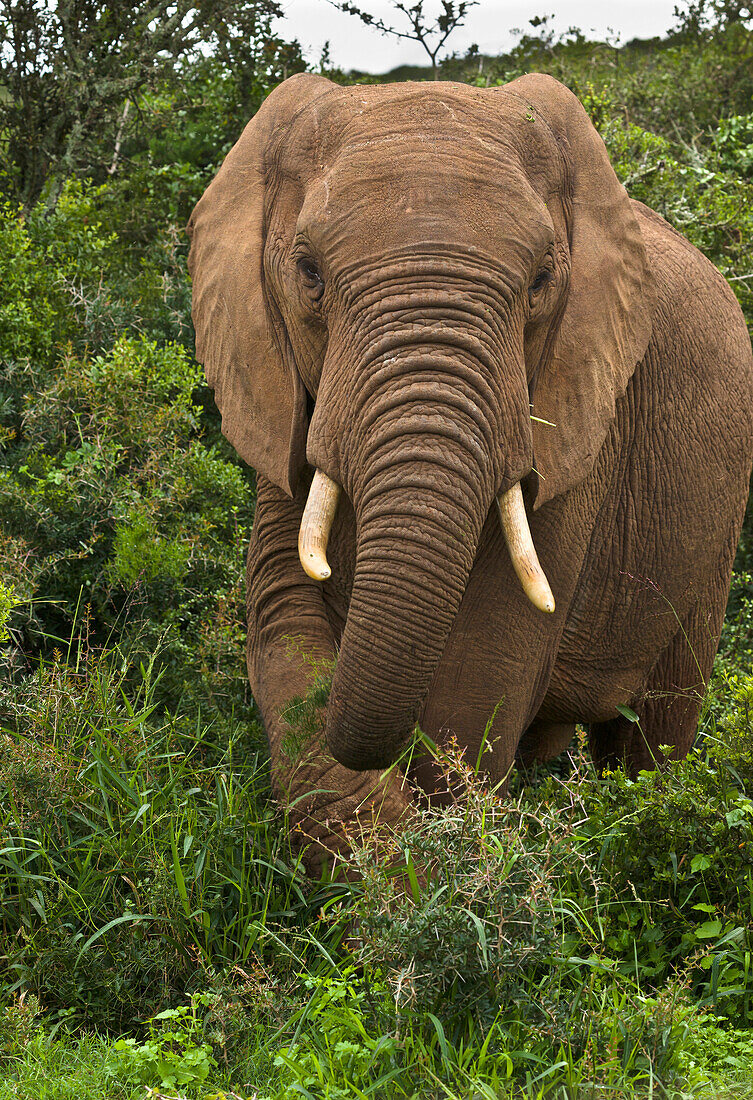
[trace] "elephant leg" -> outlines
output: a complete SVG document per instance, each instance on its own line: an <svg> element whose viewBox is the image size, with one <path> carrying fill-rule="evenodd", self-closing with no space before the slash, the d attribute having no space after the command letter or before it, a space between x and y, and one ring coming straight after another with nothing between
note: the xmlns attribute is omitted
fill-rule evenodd
<svg viewBox="0 0 753 1100"><path fill-rule="evenodd" d="M557 756L565 750L574 738L576 728L575 723L561 723L544 720L536 720L526 730L520 743L517 754L524 767L537 762L544 762Z"/></svg>
<svg viewBox="0 0 753 1100"><path fill-rule="evenodd" d="M635 723L622 716L589 726L589 741L592 755L598 767L624 766L633 777L641 770L652 770L670 759L681 759L689 752L695 738L701 708L717 647L724 611L724 602L721 598L711 612L703 601L697 602L656 662L647 679L644 690L633 706L640 719ZM671 745L670 752L661 750Z"/></svg>
<svg viewBox="0 0 753 1100"><path fill-rule="evenodd" d="M326 714L326 681L334 666L336 647L321 584L305 576L298 558L297 540L305 499L305 488L294 502L259 476L257 490L257 507L247 566L248 670L253 693L261 712L270 747L272 780L275 794L288 815L296 841L307 848L303 859L310 874L317 875L337 855L347 855L353 834L368 835L379 823L389 827L395 825L411 805L397 770L356 772L337 764L325 746L323 733Z"/></svg>
<svg viewBox="0 0 753 1100"><path fill-rule="evenodd" d="M531 604L514 573L495 509L486 520L473 570L420 719L421 728L440 745L454 737L464 751L467 763L478 766L492 784L504 786L516 756L523 730L533 729L549 683L570 592L560 586L556 597L563 600L552 615L546 615ZM541 565L554 576L554 561L578 557L582 550L574 538L569 538L570 524L562 521L562 505L552 506L565 547L552 546L537 516L532 519L534 540L542 547ZM430 759L413 764L410 775L434 804L448 801L446 776ZM540 748L544 750L544 726L540 725ZM555 735L567 745L571 736ZM547 756L561 751L550 747Z"/></svg>

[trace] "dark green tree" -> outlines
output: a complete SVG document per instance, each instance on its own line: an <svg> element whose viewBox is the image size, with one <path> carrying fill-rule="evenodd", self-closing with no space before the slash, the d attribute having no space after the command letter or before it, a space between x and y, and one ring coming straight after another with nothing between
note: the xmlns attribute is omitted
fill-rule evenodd
<svg viewBox="0 0 753 1100"><path fill-rule="evenodd" d="M7 194L29 210L50 180L50 199L54 202L61 181L69 174L101 177L116 170L126 134L140 108L140 97L175 77L178 63L191 57L216 56L221 64L234 67L247 84L251 84L260 64L285 53L285 45L271 33L271 20L282 12L275 0L203 0L198 4L183 0L55 0L0 0L0 185ZM297 46L288 47L291 66L301 56Z"/></svg>

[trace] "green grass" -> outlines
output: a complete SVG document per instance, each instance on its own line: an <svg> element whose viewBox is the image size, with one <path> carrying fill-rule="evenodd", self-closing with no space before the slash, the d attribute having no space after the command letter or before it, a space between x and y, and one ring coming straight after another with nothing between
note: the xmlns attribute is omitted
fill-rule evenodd
<svg viewBox="0 0 753 1100"><path fill-rule="evenodd" d="M575 1063L567 1051L529 1077L529 1087L516 1091L510 1079L515 1054L494 1050L495 1030L490 1031L486 1045L480 1040L460 1047L449 1042L435 1022L433 1035L409 1027L400 1038L391 1035L369 1036L361 1004L364 983L345 973L342 979L313 983L319 996L312 1002L298 1041L279 1050L276 1056L282 1081L273 1067L254 1084L251 1077L215 1070L203 1082L170 1089L169 1096L210 1097L222 1092L245 1096L262 1094L282 1098L304 1095L303 1088L315 1096L427 1096L468 1097L537 1096L560 1097L599 1095L629 1096L662 1095L697 1097L701 1100L745 1100L752 1095L749 1066L753 1052L750 1031L721 1029L713 1018L691 1017L681 1029L677 1058L685 1077L668 1092L657 1075L625 1065L616 1057L601 1065ZM52 1035L38 1025L13 1052L4 1054L0 1100L15 1097L61 1100L77 1097L116 1100L143 1097L145 1087L168 1091L153 1060L134 1065L124 1063L112 1041L98 1034ZM171 1065L182 1063L180 1057L173 1056Z"/></svg>
<svg viewBox="0 0 753 1100"><path fill-rule="evenodd" d="M450 807L422 811L406 831L355 851L362 881L350 887L306 882L270 793L264 755L240 728L221 746L209 728L156 707L157 663L135 673L117 650L95 653L82 647L0 693L0 884L4 949L0 969L4 1024L0 1049L7 1096L128 1096L147 1086L197 1098L222 1089L283 1100L299 1097L548 1097L740 1095L741 1067L753 1058L753 800L753 680L737 672L711 709L706 739L690 757L659 774L596 776L582 750L572 750L569 776L544 774L503 798L488 790L454 748L437 754L458 792ZM351 949L338 945L347 927Z"/></svg>
<svg viewBox="0 0 753 1100"><path fill-rule="evenodd" d="M0 854L0 891L5 949L0 972L11 991L24 988L43 995L49 1011L80 1010L89 1023L118 1030L167 1006L177 991L190 991L198 974L217 964L246 968L267 952L284 954L290 966L301 964L298 944L316 903L287 847L286 832L269 794L265 757L244 739L217 746L211 730L155 710L153 695L157 682L151 668L141 669L141 683L125 685L131 670L115 653L42 668L14 692L14 723L0 726L0 830L4 839Z"/></svg>
<svg viewBox="0 0 753 1100"><path fill-rule="evenodd" d="M20 1054L5 1060L0 1088L0 1100L67 1100L135 1100L136 1096L143 1096L143 1089L114 1081L108 1069L109 1042L104 1038L94 1035L85 1035L75 1040L55 1038L39 1033L27 1045Z"/></svg>

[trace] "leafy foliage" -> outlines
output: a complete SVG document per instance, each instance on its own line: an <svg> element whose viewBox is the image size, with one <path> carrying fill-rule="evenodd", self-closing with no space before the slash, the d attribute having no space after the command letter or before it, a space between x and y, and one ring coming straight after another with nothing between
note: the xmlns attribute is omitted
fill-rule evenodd
<svg viewBox="0 0 753 1100"><path fill-rule="evenodd" d="M76 661L43 668L19 690L5 684L0 695L0 802L5 843L0 859L5 954L0 975L7 988L38 991L49 1013L85 1013L87 1022L124 1030L200 981L211 983L215 963L248 965L248 959L275 947L274 922L294 927L309 911L297 874L282 861L284 834L270 804L263 757L249 746L240 729L224 748L211 731L157 713L153 665L142 670L140 688L126 692L128 666L112 654L107 658L79 651Z"/></svg>
<svg viewBox="0 0 753 1100"><path fill-rule="evenodd" d="M208 1001L207 995L199 994L192 997L190 1005L161 1011L149 1021L149 1038L140 1044L134 1038L120 1039L112 1047L117 1074L149 1086L156 1082L160 1088L173 1090L187 1086L203 1084L216 1064L211 1048L203 1039L201 1025L197 1015L199 1005Z"/></svg>
<svg viewBox="0 0 753 1100"><path fill-rule="evenodd" d="M635 783L618 774L606 781L595 774L580 748L568 777L520 787L514 802L489 791L456 750L433 752L452 796L448 807L420 810L408 827L385 842L384 832L355 848L361 879L346 910L358 970L304 979L310 994L292 1039L278 1054L279 1096L292 1096L302 1089L333 1096L479 1095L490 1096L641 1095L653 1088L668 1096L704 1094L714 1076L740 1077L752 1031L741 1026L750 1013L750 869L748 804L752 788L749 677L739 691L728 737L676 764L667 774L643 773ZM712 1003L728 1014L736 1029L695 1007ZM722 1033L716 1060L712 1050L714 1032Z"/></svg>
<svg viewBox="0 0 753 1100"><path fill-rule="evenodd" d="M176 79L176 60L204 48L214 49L230 68L259 73L260 54L275 55L281 44L270 32L271 19L282 11L273 0L252 0L241 3L224 0L207 0L198 6L183 0L122 0L117 5L60 0L53 6L43 0L2 0L0 7L0 84L6 90L0 101L0 168L9 194L30 210L49 181L58 189L66 175L114 174L127 136L128 125L141 96Z"/></svg>
<svg viewBox="0 0 753 1100"><path fill-rule="evenodd" d="M5 369L0 486L5 531L0 547L3 574L25 600L12 625L15 660L20 672L31 656L46 652L69 636L76 609L84 609L91 640L105 641L116 628L121 644L147 655L162 641L165 670L161 690L190 705L227 713L248 708L246 683L237 654L242 626L241 561L253 503L253 485L234 459L216 441L216 428L204 412L206 398L200 369L181 344L144 339L138 328L163 329L165 300L156 299L150 318L145 268L119 300L103 281L119 267L114 239L95 219L92 196L75 184L64 193L53 215L45 219L37 212L27 224L8 211L4 225L9 278L4 336ZM198 659L204 686L199 693L185 682L184 663ZM126 316L135 334L114 336ZM139 294L138 313L130 301ZM109 350L93 355L98 344Z"/></svg>

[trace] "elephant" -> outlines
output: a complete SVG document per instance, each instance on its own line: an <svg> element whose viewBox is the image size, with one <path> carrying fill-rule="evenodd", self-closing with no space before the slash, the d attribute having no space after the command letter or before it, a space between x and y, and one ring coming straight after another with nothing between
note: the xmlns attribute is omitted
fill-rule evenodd
<svg viewBox="0 0 753 1100"><path fill-rule="evenodd" d="M547 75L532 73L495 88L426 82L342 87L316 74L295 75L274 89L245 129L193 211L188 227L197 353L221 414L223 434L257 474L257 504L247 563L248 673L269 741L274 789L307 839L311 873L348 848L354 827L395 828L422 800L442 799L441 783L430 758L397 764L417 725L440 745L453 738L473 760L482 748L487 781L502 784L516 761L547 760L563 751L581 722L597 766L624 766L633 774L688 754L718 643L753 460L753 365L750 341L738 303L718 269L655 212L628 197L586 112L572 91ZM291 748L291 700L303 699L321 668L333 669L329 698L316 707L313 729Z"/></svg>

